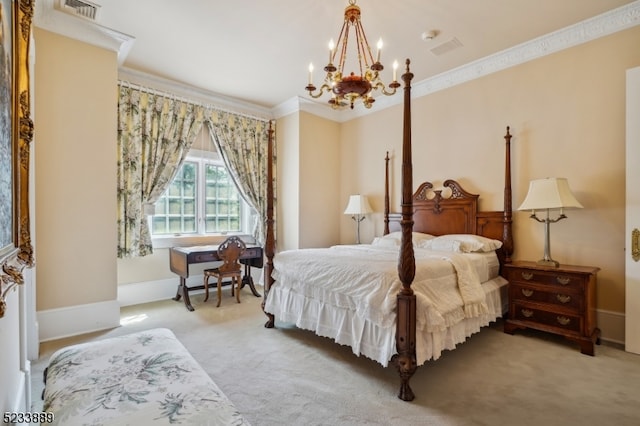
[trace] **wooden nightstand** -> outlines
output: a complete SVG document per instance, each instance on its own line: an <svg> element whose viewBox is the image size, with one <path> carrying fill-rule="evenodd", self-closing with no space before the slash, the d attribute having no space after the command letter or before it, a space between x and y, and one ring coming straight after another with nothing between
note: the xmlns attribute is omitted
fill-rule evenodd
<svg viewBox="0 0 640 426"><path fill-rule="evenodd" d="M509 315L504 324L504 332L511 334L518 328L530 328L558 334L579 343L583 354L594 356L594 342L599 344L600 330L596 327L595 306L597 273L600 268L595 267L562 265L556 268L525 261L517 261L504 266L505 278L509 281Z"/></svg>

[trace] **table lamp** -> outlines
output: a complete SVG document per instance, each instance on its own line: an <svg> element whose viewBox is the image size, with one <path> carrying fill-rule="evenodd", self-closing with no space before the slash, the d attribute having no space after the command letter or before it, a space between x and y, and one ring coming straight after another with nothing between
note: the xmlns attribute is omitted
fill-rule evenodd
<svg viewBox="0 0 640 426"><path fill-rule="evenodd" d="M579 201L575 198L569 187L568 182L566 178L545 178L543 179L531 180L528 192L522 204L517 210L530 210L531 214L530 218L545 224L545 236L544 257L536 263L547 266L558 267L559 263L551 258L550 251L550 224L557 222L567 217L564 213L564 208L583 208ZM550 219L550 209L560 209L559 216L554 219ZM540 219L536 214L536 210L546 210L546 218Z"/></svg>
<svg viewBox="0 0 640 426"><path fill-rule="evenodd" d="M352 219L356 222L356 244L360 244L360 222L364 219L366 214L374 212L371 207L366 196L360 195L351 195L347 206L343 214L348 214L352 215Z"/></svg>

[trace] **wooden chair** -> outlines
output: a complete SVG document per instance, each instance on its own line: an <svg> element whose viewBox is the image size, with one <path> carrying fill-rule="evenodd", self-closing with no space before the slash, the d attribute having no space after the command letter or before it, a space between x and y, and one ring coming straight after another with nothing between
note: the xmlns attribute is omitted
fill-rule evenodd
<svg viewBox="0 0 640 426"><path fill-rule="evenodd" d="M220 307L222 293L221 286L223 279L227 278L231 278L232 297L234 292L234 283L236 287L235 293L237 302L240 303L240 292L242 281L241 265L239 261L240 256L244 253L246 246L244 242L238 236L231 236L218 246L218 256L224 263L216 268L208 269L204 270L205 303L209 298L208 283L209 277L217 278L217 307Z"/></svg>

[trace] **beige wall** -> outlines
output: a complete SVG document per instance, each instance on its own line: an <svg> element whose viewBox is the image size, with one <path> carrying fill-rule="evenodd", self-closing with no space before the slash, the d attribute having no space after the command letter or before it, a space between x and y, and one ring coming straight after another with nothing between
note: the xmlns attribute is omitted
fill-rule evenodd
<svg viewBox="0 0 640 426"><path fill-rule="evenodd" d="M169 266L169 248L163 248L161 249L154 249L154 253L145 257L117 259L117 281L118 285L144 282L151 281L158 281L166 279L175 279L177 284L177 276L170 271ZM194 272L198 265L194 265Z"/></svg>
<svg viewBox="0 0 640 426"><path fill-rule="evenodd" d="M326 247L339 243L339 229L343 211L346 206L347 199L341 199L335 196L339 194L340 182L340 125L335 122L320 118L303 111L300 115L300 148L298 161L300 170L299 219L299 236L300 248L319 247Z"/></svg>
<svg viewBox="0 0 640 426"><path fill-rule="evenodd" d="M300 185L299 181L300 169L298 160L300 151L299 142L299 113L294 113L277 120L276 125L277 157L277 175L276 194L277 202L276 209L277 233L276 238L278 250L293 249L299 248L299 197Z"/></svg>
<svg viewBox="0 0 640 426"><path fill-rule="evenodd" d="M35 232L37 236L35 251L37 274L37 311L116 300L116 151L117 59L115 53L36 28L34 32L36 59L34 64L35 118L34 154L35 158Z"/></svg>
<svg viewBox="0 0 640 426"><path fill-rule="evenodd" d="M495 210L502 209L505 126L512 126L513 198L515 209L523 201L530 180L550 176L567 177L574 192L585 208L566 212L569 218L551 226L551 255L562 263L600 266L597 306L600 310L624 311L624 263L625 113L625 69L640 65L640 28L634 28L417 99L412 102L412 119L414 187L427 179L439 186L446 177L456 179L469 191L481 194L481 209ZM383 203L384 154L389 149L393 156L392 209L399 210L402 120L401 105L343 124L341 140L342 170L341 199L355 188L374 195L373 208L381 211ZM528 218L529 212L517 212L514 219L515 239L515 258L537 260L543 253L543 225ZM350 227L342 227L341 240L347 241L352 232ZM382 226L379 219L378 236Z"/></svg>
<svg viewBox="0 0 640 426"><path fill-rule="evenodd" d="M340 211L341 200L337 196L340 186L340 124L305 112L299 112L284 117L278 120L276 129L277 139L277 250L330 246L339 243Z"/></svg>

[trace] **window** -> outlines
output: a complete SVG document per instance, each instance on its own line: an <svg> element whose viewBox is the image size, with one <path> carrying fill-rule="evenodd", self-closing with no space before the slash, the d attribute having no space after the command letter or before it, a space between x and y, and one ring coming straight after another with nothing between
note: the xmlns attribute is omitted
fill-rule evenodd
<svg viewBox="0 0 640 426"><path fill-rule="evenodd" d="M205 233L226 232L230 232L241 231L241 198L225 167L219 164L208 163L204 165L205 173L205 191L204 200L205 206L204 223Z"/></svg>
<svg viewBox="0 0 640 426"><path fill-rule="evenodd" d="M186 160L183 164L167 190L155 204L155 213L152 220L152 235L159 235L193 233L197 233L197 199L196 194L197 188L198 162Z"/></svg>
<svg viewBox="0 0 640 426"><path fill-rule="evenodd" d="M194 142L184 162L166 191L155 204L155 212L150 221L154 248L162 248L186 244L208 244L213 236L229 233L246 235L251 233L253 221L255 217L253 211L241 196L221 158L216 151L207 126L203 126L202 130Z"/></svg>
<svg viewBox="0 0 640 426"><path fill-rule="evenodd" d="M194 151L192 150L181 167L167 190L155 204L155 213L152 219L152 236L207 235L225 233L237 233L246 231L244 216L250 210L242 198L222 161L218 159L215 153Z"/></svg>

